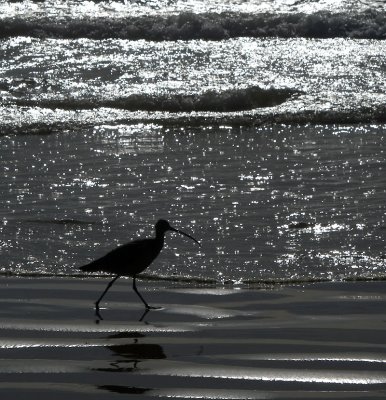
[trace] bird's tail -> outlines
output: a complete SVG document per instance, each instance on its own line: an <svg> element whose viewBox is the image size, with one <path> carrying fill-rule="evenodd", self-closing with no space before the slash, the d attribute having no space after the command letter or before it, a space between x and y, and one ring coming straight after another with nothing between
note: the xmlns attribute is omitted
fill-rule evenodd
<svg viewBox="0 0 386 400"><path fill-rule="evenodd" d="M96 263L94 261L90 263L79 267L80 270L86 272L92 272L99 271L100 269L100 265Z"/></svg>

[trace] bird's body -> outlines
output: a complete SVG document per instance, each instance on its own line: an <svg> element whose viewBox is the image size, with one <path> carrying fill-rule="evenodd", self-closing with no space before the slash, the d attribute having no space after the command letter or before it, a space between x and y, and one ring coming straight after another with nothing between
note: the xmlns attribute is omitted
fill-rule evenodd
<svg viewBox="0 0 386 400"><path fill-rule="evenodd" d="M136 240L120 246L100 258L95 260L88 264L80 267L81 270L87 272L95 272L102 271L122 276L128 276L132 277L144 271L154 260L163 248L164 239L150 238L148 239Z"/></svg>
<svg viewBox="0 0 386 400"><path fill-rule="evenodd" d="M102 271L116 275L112 281L108 285L105 290L95 304L97 313L99 313L99 303L112 285L120 276L128 276L133 277L133 288L147 309L154 308L149 306L137 289L135 280L138 274L144 271L154 260L163 248L165 232L169 230L186 236L190 238L200 245L193 237L181 231L170 226L168 222L164 220L160 220L155 224L156 236L152 238L136 240L120 246L101 257L79 268L86 272L93 272Z"/></svg>

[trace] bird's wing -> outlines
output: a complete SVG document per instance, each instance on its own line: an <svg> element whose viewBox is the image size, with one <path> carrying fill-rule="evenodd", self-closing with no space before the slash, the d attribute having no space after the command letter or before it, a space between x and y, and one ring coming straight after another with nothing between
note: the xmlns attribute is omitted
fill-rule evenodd
<svg viewBox="0 0 386 400"><path fill-rule="evenodd" d="M161 249L153 245L155 244L153 239L143 239L141 240L133 241L118 247L100 258L95 260L88 264L81 267L80 270L90 272L103 271L120 275L134 275L145 269L154 259L157 256Z"/></svg>

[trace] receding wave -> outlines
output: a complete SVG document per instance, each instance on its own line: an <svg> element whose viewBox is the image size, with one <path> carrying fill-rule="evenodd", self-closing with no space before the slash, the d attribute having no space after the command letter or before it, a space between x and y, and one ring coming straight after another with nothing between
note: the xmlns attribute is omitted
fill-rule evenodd
<svg viewBox="0 0 386 400"><path fill-rule="evenodd" d="M55 99L19 100L15 99L15 104L19 106L34 106L55 109L77 110L99 108L103 107L121 109L129 111L152 111L175 112L226 112L252 110L251 109L275 106L281 104L299 92L289 89L261 88L256 86L239 89L232 89L221 91L211 90L197 94L176 94L172 95L134 94L124 97L109 99Z"/></svg>
<svg viewBox="0 0 386 400"><path fill-rule="evenodd" d="M325 12L310 14L299 13L295 14L268 14L208 13L198 14L186 12L181 14L164 16L156 15L110 19L100 18L84 18L77 20L53 20L46 17L41 17L33 19L15 18L3 18L0 25L0 37L21 36L63 38L72 39L77 38L106 39L111 38L137 40L142 39L157 41L166 40L190 40L194 39L217 40L238 37L286 37L329 38L340 37L370 39L386 39L386 13L373 9L369 9L363 12L349 14Z"/></svg>
<svg viewBox="0 0 386 400"><path fill-rule="evenodd" d="M239 287L245 286L259 288L266 288L274 286L285 286L311 284L317 283L340 282L377 282L386 281L386 275L371 276L363 275L341 277L338 279L326 277L295 277L285 278L281 277L275 278L252 278L240 280L230 279L217 279L213 277L182 275L142 274L137 276L142 281L163 282L170 282L193 285L214 286ZM22 270L17 270L0 271L0 277L41 278L108 278L112 275L104 274L89 274L78 272L75 268L73 273L63 272L54 273Z"/></svg>
<svg viewBox="0 0 386 400"><path fill-rule="evenodd" d="M40 135L56 134L68 131L75 132L106 124L112 125L146 123L153 123L168 126L242 126L252 126L268 124L349 124L374 123L386 123L386 107L381 104L370 107L364 107L328 110L293 110L261 109L243 112L198 112L194 113L188 112L175 113L165 112L151 112L141 111L125 114L111 115L109 108L104 109L84 110L85 116L81 119L82 111L75 109L66 114L59 109L54 110L50 107L51 112L55 118L36 121L29 119L14 121L0 121L0 135L29 135L33 134ZM23 109L26 114L43 113L48 109L31 106ZM10 112L15 112L13 107Z"/></svg>

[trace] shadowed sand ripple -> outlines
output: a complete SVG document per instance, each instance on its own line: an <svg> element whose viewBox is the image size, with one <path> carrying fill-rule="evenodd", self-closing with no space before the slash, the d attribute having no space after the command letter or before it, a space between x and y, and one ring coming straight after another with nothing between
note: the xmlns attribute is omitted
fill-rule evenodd
<svg viewBox="0 0 386 400"><path fill-rule="evenodd" d="M91 398L160 398L251 399L361 399L384 398L386 392L385 291L386 283L378 282L325 283L265 290L247 287L234 289L219 287L187 287L171 283L152 283L142 284L147 296L162 309L144 313L141 305L128 289L128 282L120 282L103 305L103 320L98 320L93 313L94 290L105 283L99 279L32 279L2 278L0 333L0 394L2 399L25 398L32 395L53 396L57 399L72 397L78 399Z"/></svg>

